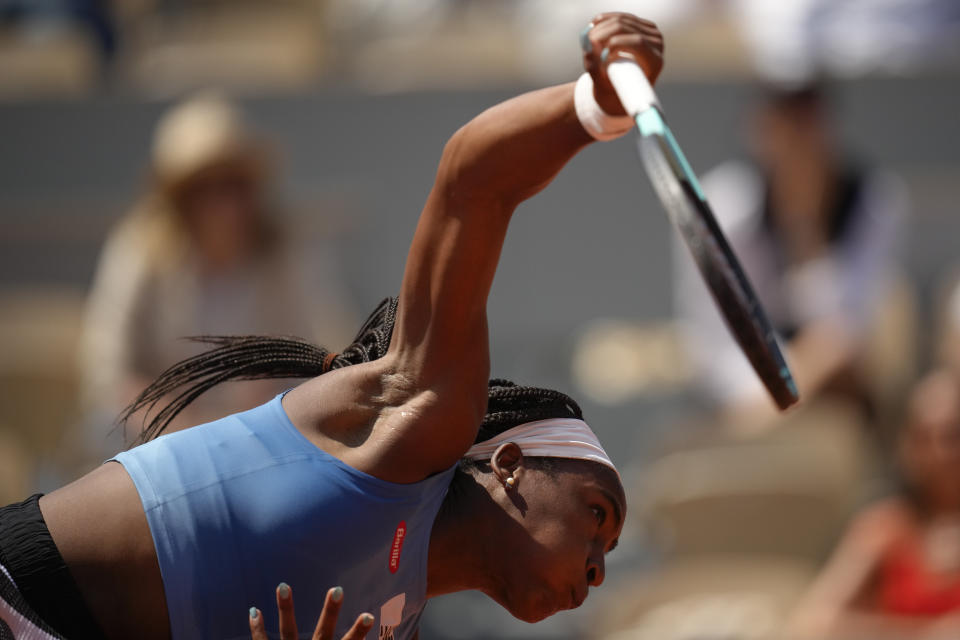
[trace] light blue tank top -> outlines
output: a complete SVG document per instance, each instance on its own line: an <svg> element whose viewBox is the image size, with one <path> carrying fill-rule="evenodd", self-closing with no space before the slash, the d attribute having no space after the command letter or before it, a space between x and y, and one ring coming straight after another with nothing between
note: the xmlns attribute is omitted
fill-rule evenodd
<svg viewBox="0 0 960 640"><path fill-rule="evenodd" d="M300 635L309 639L316 624L327 588L340 585L345 593L336 637L340 637L363 611L377 617L370 637L399 640L414 637L425 604L428 547L432 526L454 472L453 468L415 484L393 484L357 470L314 446L290 422L278 396L264 406L165 436L118 455L115 459L125 467L139 492L154 542L163 579L173 640L250 639L247 617L250 606L261 608L268 631L278 630L274 590L282 580L292 585Z"/></svg>

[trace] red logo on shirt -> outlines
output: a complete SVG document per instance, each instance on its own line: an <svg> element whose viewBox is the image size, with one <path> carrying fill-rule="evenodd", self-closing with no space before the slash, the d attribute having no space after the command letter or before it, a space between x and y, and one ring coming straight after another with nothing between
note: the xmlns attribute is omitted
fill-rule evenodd
<svg viewBox="0 0 960 640"><path fill-rule="evenodd" d="M406 532L406 525L405 521L401 521L396 529L391 548L389 563L389 569L391 573L396 573L399 567L400 554L402 550L403 542Z"/></svg>

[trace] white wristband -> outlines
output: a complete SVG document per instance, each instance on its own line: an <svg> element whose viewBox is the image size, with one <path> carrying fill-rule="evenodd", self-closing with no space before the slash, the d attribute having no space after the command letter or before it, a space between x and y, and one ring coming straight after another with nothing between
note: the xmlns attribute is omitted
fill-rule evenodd
<svg viewBox="0 0 960 640"><path fill-rule="evenodd" d="M592 79L589 73L583 73L578 80L575 87L574 100L575 111L580 122L586 131L595 139L599 141L607 141L615 139L627 133L634 125L634 120L630 115L614 116L606 113L595 100Z"/></svg>

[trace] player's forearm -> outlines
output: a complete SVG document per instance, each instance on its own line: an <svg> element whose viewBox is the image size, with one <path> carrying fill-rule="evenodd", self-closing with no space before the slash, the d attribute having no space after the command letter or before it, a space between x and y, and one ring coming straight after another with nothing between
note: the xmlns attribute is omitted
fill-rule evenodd
<svg viewBox="0 0 960 640"><path fill-rule="evenodd" d="M509 214L516 205L543 189L572 157L593 140L577 119L573 100L574 84L570 83L524 94L486 110L458 131L447 144L438 172L435 190L452 199L486 200L498 204L497 208Z"/></svg>

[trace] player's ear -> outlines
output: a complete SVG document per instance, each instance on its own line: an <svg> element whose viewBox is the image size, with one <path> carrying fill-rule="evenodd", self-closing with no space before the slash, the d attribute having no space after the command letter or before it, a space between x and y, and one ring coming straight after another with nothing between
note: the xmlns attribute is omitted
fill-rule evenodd
<svg viewBox="0 0 960 640"><path fill-rule="evenodd" d="M500 483L508 490L515 488L518 484L523 467L523 455L519 446L512 442L508 442L499 446L494 453L490 462L492 470Z"/></svg>

